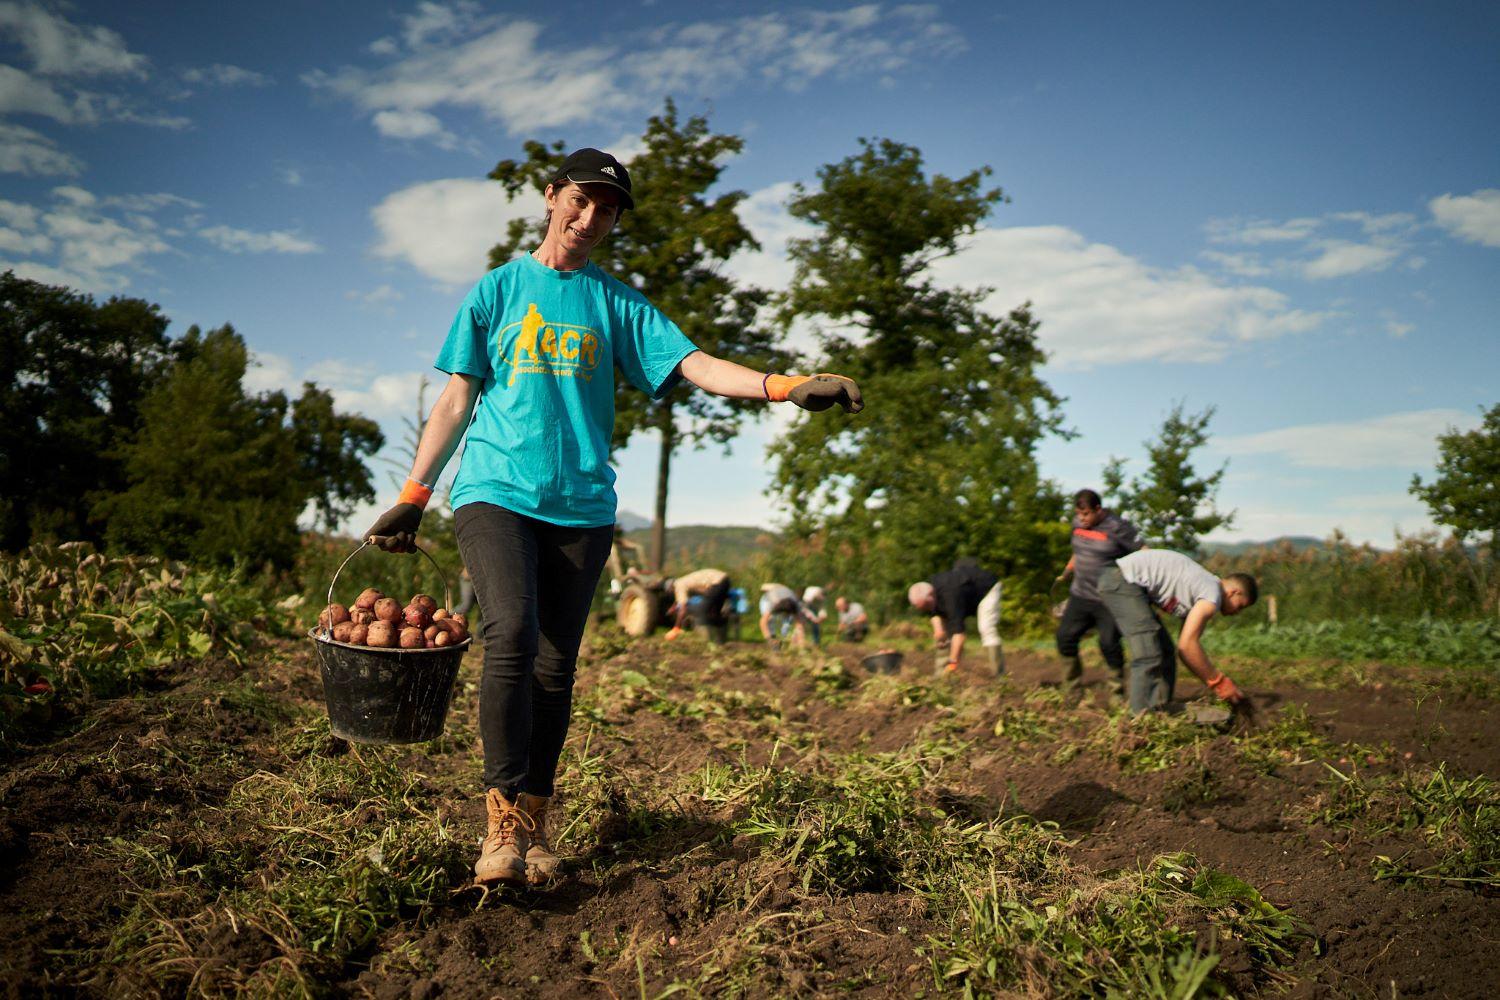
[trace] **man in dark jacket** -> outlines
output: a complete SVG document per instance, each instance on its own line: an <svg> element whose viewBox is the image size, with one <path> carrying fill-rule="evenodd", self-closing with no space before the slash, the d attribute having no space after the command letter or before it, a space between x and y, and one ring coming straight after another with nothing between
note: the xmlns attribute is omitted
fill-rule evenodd
<svg viewBox="0 0 1500 1000"><path fill-rule="evenodd" d="M935 642L939 645L939 659L945 672L956 672L965 641L965 618L975 617L988 658L997 675L1004 674L1004 662L1000 633L1001 586L996 576L980 567L972 559L960 558L951 570L934 575L930 581L915 583L908 590L909 601L913 607L931 616Z"/></svg>
<svg viewBox="0 0 1500 1000"><path fill-rule="evenodd" d="M1115 675L1115 693L1123 692L1124 655L1120 631L1109 611L1102 602L1097 587L1100 573L1118 559L1144 547L1135 527L1128 521L1103 507L1098 492L1085 488L1076 494L1072 532L1072 555L1059 580L1073 574L1068 600L1056 633L1057 650L1068 662L1066 684L1076 683L1083 673L1078 643L1091 628L1097 629L1100 651Z"/></svg>

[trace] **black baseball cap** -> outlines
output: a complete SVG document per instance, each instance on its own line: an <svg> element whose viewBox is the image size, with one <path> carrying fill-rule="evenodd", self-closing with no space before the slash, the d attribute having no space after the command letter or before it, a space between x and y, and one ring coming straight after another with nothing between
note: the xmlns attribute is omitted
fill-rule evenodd
<svg viewBox="0 0 1500 1000"><path fill-rule="evenodd" d="M634 210L630 177L624 166L613 156L595 148L585 147L574 151L563 162L552 182L568 181L579 184L598 183L610 185L621 192L621 203L624 208Z"/></svg>

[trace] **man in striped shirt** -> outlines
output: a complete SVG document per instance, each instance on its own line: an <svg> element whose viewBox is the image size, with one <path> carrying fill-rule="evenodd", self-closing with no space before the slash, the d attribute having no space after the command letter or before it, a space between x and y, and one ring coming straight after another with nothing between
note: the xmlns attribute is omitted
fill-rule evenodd
<svg viewBox="0 0 1500 1000"><path fill-rule="evenodd" d="M1056 632L1057 652L1069 663L1065 683L1074 685L1082 675L1079 642L1090 629L1097 629L1100 652L1115 676L1115 693L1123 694L1124 653L1119 628L1100 598L1097 585L1101 571L1119 558L1144 547L1135 527L1131 522L1104 508L1098 493L1088 488L1076 493L1072 531L1072 555L1059 580L1073 573L1068 600Z"/></svg>

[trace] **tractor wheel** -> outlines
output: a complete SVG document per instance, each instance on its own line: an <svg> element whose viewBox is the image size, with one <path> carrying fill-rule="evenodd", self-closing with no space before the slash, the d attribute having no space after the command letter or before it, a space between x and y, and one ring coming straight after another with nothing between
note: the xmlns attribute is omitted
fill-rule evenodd
<svg viewBox="0 0 1500 1000"><path fill-rule="evenodd" d="M660 595L641 586L633 584L623 590L618 602L617 621L627 634L636 638L648 636L653 632L660 617Z"/></svg>

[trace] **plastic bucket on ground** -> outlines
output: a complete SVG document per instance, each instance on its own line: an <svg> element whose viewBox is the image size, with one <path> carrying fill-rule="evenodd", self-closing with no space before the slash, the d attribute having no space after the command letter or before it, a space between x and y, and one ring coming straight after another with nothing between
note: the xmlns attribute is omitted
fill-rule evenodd
<svg viewBox="0 0 1500 1000"><path fill-rule="evenodd" d="M310 631L322 675L326 705L332 734L354 742L372 744L407 744L435 739L442 734L461 658L472 643L471 637L456 645L427 649L376 648L337 642L316 627ZM329 604L340 572L352 557L367 546L365 542L341 564L329 589ZM451 604L451 591L444 576L445 601ZM430 555L418 548L435 566L442 577L442 572Z"/></svg>

